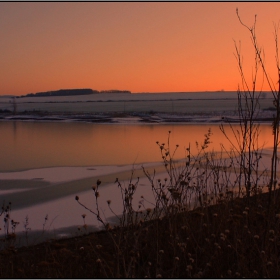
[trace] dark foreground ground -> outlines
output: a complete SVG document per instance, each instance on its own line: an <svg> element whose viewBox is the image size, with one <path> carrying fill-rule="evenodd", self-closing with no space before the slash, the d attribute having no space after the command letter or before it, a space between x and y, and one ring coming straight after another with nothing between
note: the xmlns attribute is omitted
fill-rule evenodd
<svg viewBox="0 0 280 280"><path fill-rule="evenodd" d="M273 195L270 207L268 207L268 194L260 194L248 199L232 199L223 197L218 205L210 206L187 212L182 212L165 219L141 223L127 229L115 229L62 240L52 240L35 246L16 248L12 246L13 242L6 240L6 249L0 251L0 278L7 278L146 278L255 278L280 278L280 197L277 190Z"/></svg>

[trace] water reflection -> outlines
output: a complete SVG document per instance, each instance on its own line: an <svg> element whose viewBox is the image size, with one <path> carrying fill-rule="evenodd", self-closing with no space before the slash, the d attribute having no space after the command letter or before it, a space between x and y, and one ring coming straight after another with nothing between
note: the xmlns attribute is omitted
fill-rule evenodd
<svg viewBox="0 0 280 280"><path fill-rule="evenodd" d="M204 137L210 127L212 132L210 149L220 150L220 143L224 144L227 149L230 145L221 132L218 125L203 124L174 124L160 125L156 124L144 125L124 125L77 123L51 123L21 122L0 122L0 129L1 133L0 144L0 151L1 155L0 164L0 172L59 166L82 166L105 165L118 165L148 162L157 162L161 160L159 149L156 144L156 141L167 143L168 131L172 132L170 136L170 143L173 150L176 144L180 146L176 154L177 158L185 157L185 149L190 143L194 153L195 151L195 142L203 143ZM266 146L272 146L272 137L270 125L261 125L261 133L259 139L259 143L265 143ZM232 136L230 129L227 130L231 138Z"/></svg>

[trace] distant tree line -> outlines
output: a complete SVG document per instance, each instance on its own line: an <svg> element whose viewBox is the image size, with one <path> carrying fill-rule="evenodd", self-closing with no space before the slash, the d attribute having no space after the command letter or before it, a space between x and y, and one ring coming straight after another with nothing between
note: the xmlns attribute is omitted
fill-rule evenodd
<svg viewBox="0 0 280 280"><path fill-rule="evenodd" d="M126 90L103 90L101 91L89 89L62 89L60 90L52 91L40 92L36 93L32 93L20 96L21 97L37 97L56 96L68 96L83 95L87 95L101 93L131 93L130 91Z"/></svg>

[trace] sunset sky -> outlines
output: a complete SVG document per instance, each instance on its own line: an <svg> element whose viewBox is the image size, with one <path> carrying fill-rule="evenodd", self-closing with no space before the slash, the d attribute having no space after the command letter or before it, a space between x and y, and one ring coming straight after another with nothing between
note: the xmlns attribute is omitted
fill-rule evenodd
<svg viewBox="0 0 280 280"><path fill-rule="evenodd" d="M273 28L273 22L278 23L280 19L280 3L221 3L217 2L211 3L188 2L176 3L144 3L111 3L85 3L40 3L0 2L0 95L12 94L17 95L51 90L77 88L90 88L98 90L115 89L129 90L133 92L155 92L236 90L240 79L234 52L234 40L242 42L242 52L244 59L244 66L250 78L253 54L248 31L239 22L235 12L237 7L243 20L249 25L253 25L255 13L257 16L257 33L260 44L265 48L267 66L271 73L271 77L275 79L275 58Z"/></svg>

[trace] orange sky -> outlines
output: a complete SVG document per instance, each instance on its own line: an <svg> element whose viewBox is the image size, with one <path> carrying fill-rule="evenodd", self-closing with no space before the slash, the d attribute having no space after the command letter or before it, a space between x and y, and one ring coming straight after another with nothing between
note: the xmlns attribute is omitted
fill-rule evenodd
<svg viewBox="0 0 280 280"><path fill-rule="evenodd" d="M90 88L98 90L113 89L124 89L137 92L199 91L236 90L240 79L234 54L234 44L233 39L242 41L242 51L244 58L244 67L251 73L253 55L248 32L239 24L235 11L237 6L244 21L251 25L257 13L257 29L259 41L265 49L267 65L272 77L275 73L273 23L280 20L280 3L225 3L188 2L176 3L151 3L147 2L133 3L102 3L73 3L69 2L63 3L6 3L0 2L0 95L11 94L19 95L33 92L71 88Z"/></svg>

